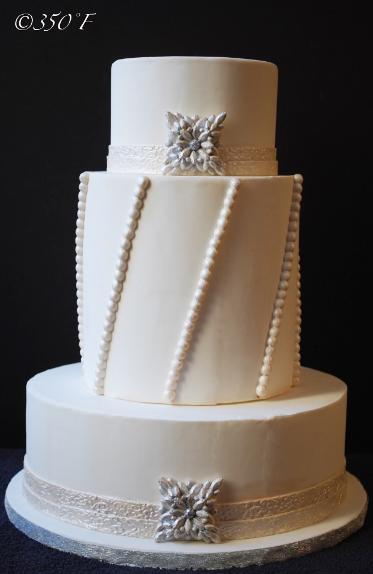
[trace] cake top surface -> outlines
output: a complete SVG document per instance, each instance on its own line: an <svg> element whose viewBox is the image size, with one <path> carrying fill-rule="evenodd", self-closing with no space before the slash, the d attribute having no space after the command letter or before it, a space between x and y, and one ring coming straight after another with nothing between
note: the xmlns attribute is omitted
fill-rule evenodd
<svg viewBox="0 0 373 574"><path fill-rule="evenodd" d="M30 380L28 390L34 394L41 394L44 400L53 402L57 401L72 409L104 412L111 416L123 416L134 418L172 420L183 421L187 420L192 421L246 420L247 418L260 420L272 418L279 416L289 416L324 408L337 400L342 400L346 393L346 385L334 376L309 369L303 367L303 374L302 385L292 388L287 394L262 401L252 401L241 403L211 406L189 406L141 403L122 400L106 397L104 403L101 397L91 393L84 384L80 364L73 364L68 366L55 368L39 374Z"/></svg>
<svg viewBox="0 0 373 574"><path fill-rule="evenodd" d="M276 64L265 60L261 60L245 58L241 58L222 56L183 56L172 55L168 56L144 56L128 58L119 58L113 62L112 66L116 65L119 62L126 62L147 61L151 62L160 61L203 61L210 62L208 61L236 62L240 62L245 64L249 63L254 64L260 64L272 66L277 69Z"/></svg>

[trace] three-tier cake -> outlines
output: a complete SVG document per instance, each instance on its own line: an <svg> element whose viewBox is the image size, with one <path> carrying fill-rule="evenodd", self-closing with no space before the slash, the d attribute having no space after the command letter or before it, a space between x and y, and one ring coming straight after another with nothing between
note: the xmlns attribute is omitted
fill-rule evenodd
<svg viewBox="0 0 373 574"><path fill-rule="evenodd" d="M278 176L275 144L277 67L269 62L225 58L169 57L118 60L112 66L112 120L107 172L84 172L80 178L76 244L78 320L82 364L61 367L37 375L27 385L27 449L24 468L9 485L6 504L10 518L26 534L51 546L118 563L183 568L218 568L284 558L336 543L361 526L366 508L366 494L358 481L345 470L346 385L331 375L300 367L301 298L300 293L299 232L302 176Z"/></svg>

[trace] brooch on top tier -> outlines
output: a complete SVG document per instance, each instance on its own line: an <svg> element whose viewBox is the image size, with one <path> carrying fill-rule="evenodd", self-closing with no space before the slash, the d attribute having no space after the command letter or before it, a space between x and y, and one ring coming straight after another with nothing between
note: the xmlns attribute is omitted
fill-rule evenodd
<svg viewBox="0 0 373 574"><path fill-rule="evenodd" d="M167 149L167 153L163 169L163 174L176 175L194 175L198 174L219 175L224 175L223 163L219 155L219 143L221 132L226 115L224 112L219 114L201 118L197 115L190 117L177 112L175 113L167 112L166 115L169 131L169 137L166 145Z"/></svg>

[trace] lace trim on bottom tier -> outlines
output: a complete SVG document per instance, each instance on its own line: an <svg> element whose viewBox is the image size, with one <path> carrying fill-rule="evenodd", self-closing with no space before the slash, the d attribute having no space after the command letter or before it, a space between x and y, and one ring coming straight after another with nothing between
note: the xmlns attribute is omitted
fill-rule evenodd
<svg viewBox="0 0 373 574"><path fill-rule="evenodd" d="M222 540L229 540L251 538L289 531L319 522L331 514L344 498L347 484L346 473L342 473L309 488L286 494L267 498L252 499L242 502L216 504L216 519ZM54 516L66 522L90 529L113 534L141 538L154 538L160 515L160 507L156 504L106 497L69 489L50 483L36 476L25 464L24 481L24 493L32 505L41 511Z"/></svg>

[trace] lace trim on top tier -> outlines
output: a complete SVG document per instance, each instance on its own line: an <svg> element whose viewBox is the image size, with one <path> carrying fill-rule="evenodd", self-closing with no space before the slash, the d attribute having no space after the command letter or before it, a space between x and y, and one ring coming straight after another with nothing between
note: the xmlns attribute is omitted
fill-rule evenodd
<svg viewBox="0 0 373 574"><path fill-rule="evenodd" d="M269 176L278 174L275 148L271 148L243 146L225 146L221 145L219 148L219 156L223 162L224 170L224 175L231 176ZM167 154L167 150L166 146L158 145L140 145L132 146L122 145L120 146L109 146L109 154L107 158L107 170L110 172L155 174L162 174L166 159ZM209 175L205 173L194 173L188 172L181 172L180 175Z"/></svg>

